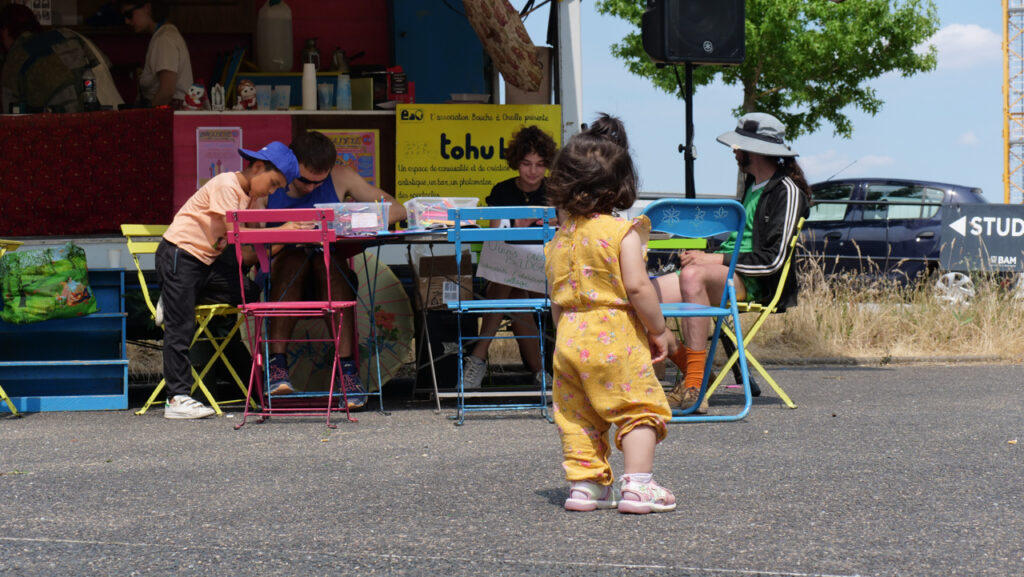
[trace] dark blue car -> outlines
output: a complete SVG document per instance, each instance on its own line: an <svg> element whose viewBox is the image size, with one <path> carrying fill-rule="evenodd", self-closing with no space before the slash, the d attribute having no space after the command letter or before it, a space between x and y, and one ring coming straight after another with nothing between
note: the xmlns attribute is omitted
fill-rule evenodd
<svg viewBox="0 0 1024 577"><path fill-rule="evenodd" d="M851 272L875 278L882 277L903 283L918 281L938 271L943 230L941 226L944 207L951 204L986 203L980 188L925 181L878 178L852 178L826 181L812 185L813 206L801 234L801 257L810 256L819 262L827 275ZM974 288L961 286L971 280L960 273L946 273L938 277L937 291Z"/></svg>

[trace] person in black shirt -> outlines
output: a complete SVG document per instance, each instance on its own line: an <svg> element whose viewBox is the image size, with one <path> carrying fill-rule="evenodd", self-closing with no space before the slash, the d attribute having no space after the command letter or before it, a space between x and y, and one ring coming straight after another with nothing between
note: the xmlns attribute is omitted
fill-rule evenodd
<svg viewBox="0 0 1024 577"><path fill-rule="evenodd" d="M557 147L552 137L537 126L527 126L518 131L513 137L506 150L506 159L510 167L518 171L518 175L495 185L485 201L488 206L548 206L546 197L545 176L548 168L554 159ZM480 388L487 366L486 356L492 339L484 338L478 340L470 354L464 360L463 382L466 389ZM534 338L517 339L523 360L538 383L543 376L543 362L541 358L539 341ZM521 289L490 281L486 289L486 298L491 299L529 298L538 296ZM513 334L520 337L536 336L539 330L531 315L511 317ZM484 314L480 330L480 337L491 337L496 333L504 317L502 313ZM535 222L526 220L509 223L513 226L533 226ZM491 222L491 226L501 226L501 222ZM547 382L551 383L551 376L547 375Z"/></svg>

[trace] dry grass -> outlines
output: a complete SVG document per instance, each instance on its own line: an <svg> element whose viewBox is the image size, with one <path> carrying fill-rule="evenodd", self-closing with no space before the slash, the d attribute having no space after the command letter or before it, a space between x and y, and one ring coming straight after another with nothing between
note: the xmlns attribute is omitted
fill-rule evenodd
<svg viewBox="0 0 1024 577"><path fill-rule="evenodd" d="M975 278L976 295L970 302L960 305L944 304L933 296L931 283L923 282L910 289L852 278L826 282L819 267L812 266L800 273L801 289L799 305L783 314L774 316L766 322L750 349L761 359L793 359L846 357L863 358L932 357L960 356L995 357L1007 361L1015 361L1024 357L1024 302L1016 300L996 279L980 275Z"/></svg>

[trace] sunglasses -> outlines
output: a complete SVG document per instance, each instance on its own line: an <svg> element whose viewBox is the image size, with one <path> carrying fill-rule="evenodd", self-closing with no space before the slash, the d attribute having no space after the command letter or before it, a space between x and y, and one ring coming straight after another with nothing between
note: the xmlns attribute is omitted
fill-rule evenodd
<svg viewBox="0 0 1024 577"><path fill-rule="evenodd" d="M328 174L329 175L319 180L313 180L300 176L295 179L307 185L317 185L322 183L326 181L332 175Z"/></svg>
<svg viewBox="0 0 1024 577"><path fill-rule="evenodd" d="M136 10L140 9L142 5L136 5L126 9L122 11L122 15L125 20L131 20Z"/></svg>

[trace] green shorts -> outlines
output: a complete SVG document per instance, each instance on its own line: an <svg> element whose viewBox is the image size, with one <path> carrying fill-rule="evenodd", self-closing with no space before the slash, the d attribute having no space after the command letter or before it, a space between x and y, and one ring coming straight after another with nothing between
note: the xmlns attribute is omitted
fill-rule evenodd
<svg viewBox="0 0 1024 577"><path fill-rule="evenodd" d="M758 302L762 296L759 283L756 277L746 277L742 275L738 275L746 290L747 295L745 300L751 302Z"/></svg>

